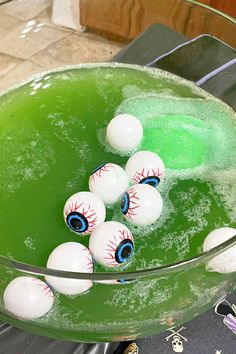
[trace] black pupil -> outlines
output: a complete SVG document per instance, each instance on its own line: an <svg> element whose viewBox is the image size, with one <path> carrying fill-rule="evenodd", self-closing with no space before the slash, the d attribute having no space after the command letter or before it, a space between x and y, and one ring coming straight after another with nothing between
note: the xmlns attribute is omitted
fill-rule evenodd
<svg viewBox="0 0 236 354"><path fill-rule="evenodd" d="M139 183L142 184L148 184L154 187L157 187L160 182L160 178L156 176L148 176L150 177L146 177L142 179Z"/></svg>
<svg viewBox="0 0 236 354"><path fill-rule="evenodd" d="M128 246L124 248L121 253L122 258L126 258L124 259L128 258L131 253L131 248L132 247Z"/></svg>
<svg viewBox="0 0 236 354"><path fill-rule="evenodd" d="M123 212L126 202L125 201L125 197L123 197L121 203L121 208Z"/></svg>
<svg viewBox="0 0 236 354"><path fill-rule="evenodd" d="M136 279L120 279L116 281L119 283L127 283L132 282Z"/></svg>
<svg viewBox="0 0 236 354"><path fill-rule="evenodd" d="M129 257L131 254L133 250L133 244L132 240L128 239L124 239L119 245L116 250L115 254L115 258L118 263L122 263L126 261Z"/></svg>
<svg viewBox="0 0 236 354"><path fill-rule="evenodd" d="M70 228L77 232L85 232L88 228L89 224L87 218L82 214L78 212L72 212L67 215L67 223Z"/></svg>
<svg viewBox="0 0 236 354"><path fill-rule="evenodd" d="M71 226L76 229L81 229L82 225L82 222L79 220L74 218L74 219L71 220Z"/></svg>
<svg viewBox="0 0 236 354"><path fill-rule="evenodd" d="M121 209L123 214L126 215L129 209L130 201L129 195L126 191L122 199L121 204Z"/></svg>

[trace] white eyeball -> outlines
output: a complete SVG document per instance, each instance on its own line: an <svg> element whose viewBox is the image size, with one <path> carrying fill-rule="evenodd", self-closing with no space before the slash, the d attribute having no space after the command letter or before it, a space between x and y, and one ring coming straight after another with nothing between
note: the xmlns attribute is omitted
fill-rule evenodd
<svg viewBox="0 0 236 354"><path fill-rule="evenodd" d="M116 267L129 260L133 252L134 248L134 242L133 237L129 229L124 225L118 222L113 221L109 221L101 224L93 231L90 237L89 243L89 247L95 261L107 267Z"/></svg>
<svg viewBox="0 0 236 354"><path fill-rule="evenodd" d="M80 192L73 195L66 201L63 212L65 221L67 225L70 229L78 234L87 234L91 233L94 228L105 220L106 215L106 211L105 206L101 199L95 194L90 192Z"/></svg>
<svg viewBox="0 0 236 354"><path fill-rule="evenodd" d="M90 177L89 180L89 187L90 191L98 195L102 199L105 204L111 204L117 202L121 197L129 185L129 180L127 175L125 171L119 166L112 163L108 163L103 165L98 166Z"/></svg>
<svg viewBox="0 0 236 354"><path fill-rule="evenodd" d="M121 152L129 152L137 148L141 142L143 137L143 128L141 123L135 116L128 114L121 114L114 117L110 122L107 127L106 137L110 145L115 149Z"/></svg>
<svg viewBox="0 0 236 354"><path fill-rule="evenodd" d="M148 184L154 187L157 187L164 176L164 164L160 157L156 154L150 151L139 151L131 156L127 162L125 170L129 178L132 183Z"/></svg>
<svg viewBox="0 0 236 354"><path fill-rule="evenodd" d="M48 259L47 264L47 268L74 272L87 273L93 273L93 263L91 254L89 250L83 245L79 243L73 242L68 242L60 245L53 250ZM88 290L92 285L92 281L88 280L72 279L62 278L51 276L46 276L45 278L48 283L57 291L65 295L77 295Z"/></svg>
<svg viewBox="0 0 236 354"><path fill-rule="evenodd" d="M54 295L52 291L48 285L44 282L39 279L32 277L25 276L21 276L16 278L9 283L4 292L3 296L5 307L8 311L19 317L26 319L36 319L41 317L51 310L54 302Z"/></svg>
<svg viewBox="0 0 236 354"><path fill-rule="evenodd" d="M123 196L121 204L121 209L123 214L127 220L134 224L139 225L147 225L151 224L157 220L160 216L163 208L163 203L162 198L159 192L154 188L147 184L136 184L129 188Z"/></svg>
<svg viewBox="0 0 236 354"><path fill-rule="evenodd" d="M236 271L236 246L232 247L213 258L208 262L208 267L214 271L220 273L230 273ZM205 238L203 246L203 250L204 252L209 250L225 242L234 236L236 236L236 229L227 227L223 227L213 231Z"/></svg>

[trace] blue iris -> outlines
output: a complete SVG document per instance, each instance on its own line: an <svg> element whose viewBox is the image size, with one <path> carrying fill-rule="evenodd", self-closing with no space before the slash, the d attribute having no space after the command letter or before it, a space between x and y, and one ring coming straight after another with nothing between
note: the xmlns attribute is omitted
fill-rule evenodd
<svg viewBox="0 0 236 354"><path fill-rule="evenodd" d="M122 199L121 204L121 210L124 215L126 215L128 211L130 205L130 201L129 194L126 192L125 192Z"/></svg>
<svg viewBox="0 0 236 354"><path fill-rule="evenodd" d="M82 214L78 212L72 212L67 215L67 223L70 228L74 231L78 233L82 233L86 231L88 228L89 224L87 218Z"/></svg>
<svg viewBox="0 0 236 354"><path fill-rule="evenodd" d="M105 164L101 164L95 168L92 172L92 174L96 173L96 172L102 168L102 167L106 165L106 162Z"/></svg>
<svg viewBox="0 0 236 354"><path fill-rule="evenodd" d="M122 284L127 283L129 283L135 281L135 279L126 279L122 278L118 280L117 281L117 282Z"/></svg>
<svg viewBox="0 0 236 354"><path fill-rule="evenodd" d="M142 179L139 183L142 184L148 184L154 187L155 188L159 185L160 181L160 178L156 176L148 176L150 177L146 177Z"/></svg>
<svg viewBox="0 0 236 354"><path fill-rule="evenodd" d="M122 278L117 281L120 283L125 283L127 281L123 278Z"/></svg>
<svg viewBox="0 0 236 354"><path fill-rule="evenodd" d="M128 260L128 259L131 255L133 251L134 247L132 240L128 239L126 239L122 241L117 248L115 254L115 258L118 263L123 263Z"/></svg>

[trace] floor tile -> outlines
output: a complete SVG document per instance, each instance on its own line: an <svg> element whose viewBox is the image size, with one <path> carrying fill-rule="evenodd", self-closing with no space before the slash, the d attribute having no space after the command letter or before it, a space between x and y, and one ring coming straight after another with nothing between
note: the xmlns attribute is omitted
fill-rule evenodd
<svg viewBox="0 0 236 354"><path fill-rule="evenodd" d="M98 36L89 34L72 34L67 37L55 43L39 53L35 55L31 59L32 61L47 68L63 65L88 62L96 62L107 61L121 49L122 45L114 42L102 40Z"/></svg>
<svg viewBox="0 0 236 354"><path fill-rule="evenodd" d="M32 20L33 21L26 22L19 25L14 28L9 32L4 37L0 38L0 52L16 57L20 58L27 59L33 55L44 49L53 43L69 35L70 34L66 31L59 29L52 28ZM14 45L11 44L14 43Z"/></svg>
<svg viewBox="0 0 236 354"><path fill-rule="evenodd" d="M39 73L43 71L42 67L36 64L29 61L25 61L16 66L3 77L1 78L0 83L0 91L5 89L13 85L17 84L31 76L37 73Z"/></svg>
<svg viewBox="0 0 236 354"><path fill-rule="evenodd" d="M7 34L9 31L20 23L20 21L13 17L7 15L3 13L0 13L0 38Z"/></svg>
<svg viewBox="0 0 236 354"><path fill-rule="evenodd" d="M0 9L0 13L3 13L14 17L18 19L23 21L27 21L35 17L46 8L52 4L52 0L20 0L16 1L13 1L1 6Z"/></svg>
<svg viewBox="0 0 236 354"><path fill-rule="evenodd" d="M0 53L0 78L5 75L12 70L19 64L21 63L21 60L17 59L18 58L11 57L7 55Z"/></svg>

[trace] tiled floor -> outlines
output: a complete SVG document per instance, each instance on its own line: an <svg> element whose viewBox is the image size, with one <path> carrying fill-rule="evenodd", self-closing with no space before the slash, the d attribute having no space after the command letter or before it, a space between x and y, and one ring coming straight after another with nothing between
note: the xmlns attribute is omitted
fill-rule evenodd
<svg viewBox="0 0 236 354"><path fill-rule="evenodd" d="M14 1L0 7L0 91L36 73L44 71L51 68L72 64L88 62L97 62L108 61L113 56L122 48L122 44L106 40L106 39L87 32L80 33L63 27L54 26L51 21L51 14L52 0L22 0L20 1Z"/></svg>

